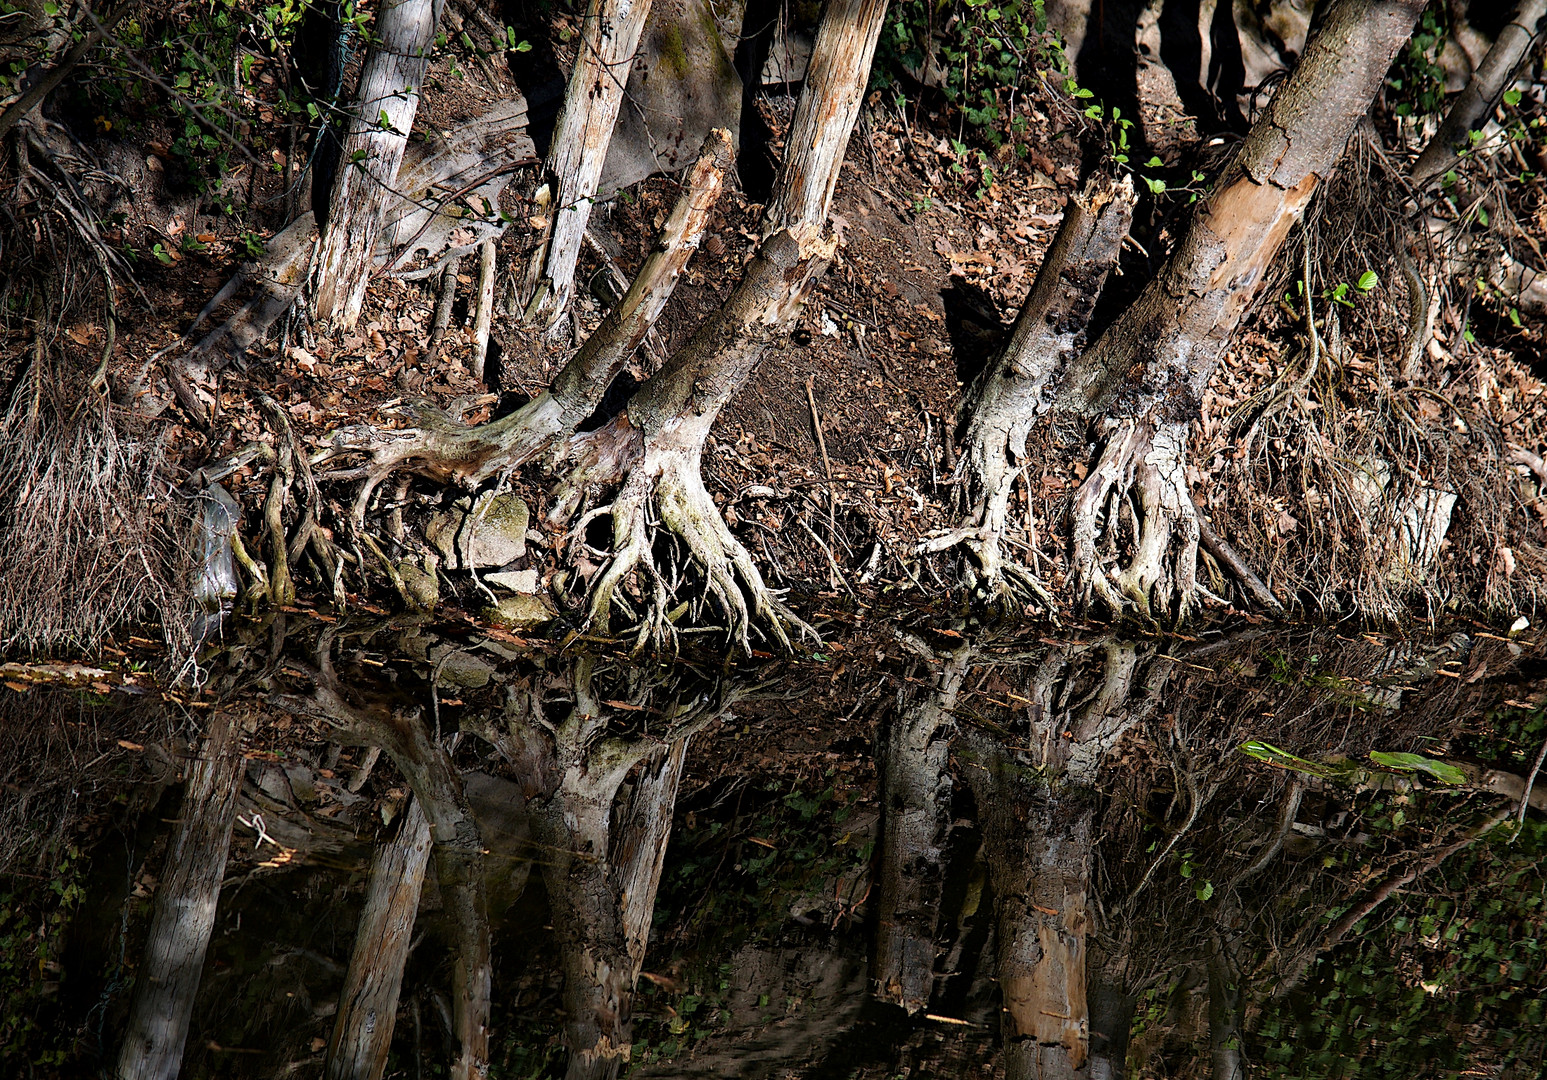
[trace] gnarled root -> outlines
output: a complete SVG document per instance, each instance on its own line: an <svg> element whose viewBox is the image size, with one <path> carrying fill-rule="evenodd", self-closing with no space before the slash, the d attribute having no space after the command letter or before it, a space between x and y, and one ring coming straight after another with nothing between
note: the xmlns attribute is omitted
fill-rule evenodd
<svg viewBox="0 0 1547 1080"><path fill-rule="evenodd" d="M1034 601L1047 611L1057 610L1052 596L1033 570L1013 557L1006 557L1003 548L1008 541L1010 505L1017 482L1026 479L1026 439L1029 422L1011 420L988 431L977 431L981 425L975 421L957 476L968 508L960 527L931 536L918 546L921 553L943 551L959 545L965 547L975 558L976 566L968 565L964 574L967 585L986 598L1019 605ZM1034 557L1035 527L1031 517L1028 491L1027 549Z"/></svg>
<svg viewBox="0 0 1547 1080"><path fill-rule="evenodd" d="M1074 568L1081 585L1083 601L1088 604L1093 593L1117 616L1132 608L1148 620L1173 611L1177 620L1184 622L1197 600L1196 566L1200 533L1199 518L1187 488L1185 476L1186 423L1150 419L1107 420L1107 440L1102 455L1076 494L1073 509ZM1104 569L1097 538L1108 538L1115 549L1120 525L1128 527L1131 552L1127 565Z"/></svg>
<svg viewBox="0 0 1547 1080"><path fill-rule="evenodd" d="M590 622L601 629L608 629L614 604L637 623L636 644L664 644L674 636L673 623L686 603L673 610L681 584L679 576L657 563L654 548L663 529L686 545L705 579L707 590L727 617L727 631L749 652L752 621L767 625L781 648L789 649L788 629L816 637L815 631L791 612L765 583L750 554L732 534L704 486L701 475L701 444L689 438L673 439L671 430L649 441L624 415L596 431L576 436L570 442L571 464L549 519L560 525L572 522L571 541L577 548L584 546L586 526L605 513L612 518L613 549L591 587L588 603ZM613 502L577 515L588 495L614 488Z"/></svg>

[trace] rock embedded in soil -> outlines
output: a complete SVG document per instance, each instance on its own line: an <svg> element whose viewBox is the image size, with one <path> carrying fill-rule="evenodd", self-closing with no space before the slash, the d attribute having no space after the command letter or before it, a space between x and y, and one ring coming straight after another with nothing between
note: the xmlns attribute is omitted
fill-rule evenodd
<svg viewBox="0 0 1547 1080"><path fill-rule="evenodd" d="M551 621L554 613L541 597L528 594L519 594L503 599L495 606L485 608L482 614L485 619L500 626L518 629L531 629Z"/></svg>
<svg viewBox="0 0 1547 1080"><path fill-rule="evenodd" d="M534 594L538 592L538 574L536 569L528 569L487 574L484 579L487 584L520 594Z"/></svg>
<svg viewBox="0 0 1547 1080"><path fill-rule="evenodd" d="M433 515L426 528L426 540L440 552L448 567L463 570L474 568L501 567L526 555L526 534L531 515L527 504L515 495L485 495L473 504L469 499L461 499L449 510Z"/></svg>

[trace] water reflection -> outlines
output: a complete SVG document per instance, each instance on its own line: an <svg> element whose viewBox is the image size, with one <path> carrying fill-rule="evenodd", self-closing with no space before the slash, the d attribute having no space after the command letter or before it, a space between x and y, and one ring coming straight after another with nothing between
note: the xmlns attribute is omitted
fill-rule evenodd
<svg viewBox="0 0 1547 1080"><path fill-rule="evenodd" d="M653 659L532 647L511 636L403 619L329 623L283 616L237 629L199 697L41 688L2 698L6 727L31 739L4 779L30 812L6 814L4 923L12 943L4 1036L36 1076L808 1076L987 1075L1049 1077L1440 1074L1534 1075L1541 1051L1543 792L1527 779L1546 727L1541 650L1481 633L1415 644L1327 631L1242 629L1190 639L1028 634L980 641L928 626L840 638L814 658L735 668L712 656ZM85 796L59 800L61 780Z"/></svg>

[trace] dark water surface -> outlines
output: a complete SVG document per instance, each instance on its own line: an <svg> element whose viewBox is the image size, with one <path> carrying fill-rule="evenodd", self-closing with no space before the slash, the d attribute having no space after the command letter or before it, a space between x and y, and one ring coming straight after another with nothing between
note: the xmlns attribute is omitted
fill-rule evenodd
<svg viewBox="0 0 1547 1080"><path fill-rule="evenodd" d="M127 657L98 669L9 666L0 699L0 1077L438 1077L470 1074L486 1053L490 1076L968 1077L1543 1076L1545 783L1526 791L1546 733L1547 662L1532 630L1511 639L1468 626L1428 641L1310 628L1233 627L1153 639L1047 629L989 638L964 627L829 624L826 644L803 658L738 664L687 652L665 660L537 646L468 626L393 620L327 622L291 614L235 628L200 668L201 689L168 689Z"/></svg>

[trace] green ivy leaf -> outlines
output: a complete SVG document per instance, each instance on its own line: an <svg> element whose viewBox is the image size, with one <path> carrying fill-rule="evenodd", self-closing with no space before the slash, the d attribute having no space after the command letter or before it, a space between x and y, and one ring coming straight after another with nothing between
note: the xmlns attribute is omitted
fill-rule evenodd
<svg viewBox="0 0 1547 1080"><path fill-rule="evenodd" d="M1200 901L1206 901L1210 899L1214 893L1214 889L1211 882L1207 881L1201 881L1194 887L1195 894Z"/></svg>
<svg viewBox="0 0 1547 1080"><path fill-rule="evenodd" d="M1460 785L1466 783L1466 774L1456 766L1418 754L1371 751L1369 755L1372 761L1386 768L1404 772L1418 771L1428 774L1443 783L1454 785Z"/></svg>
<svg viewBox="0 0 1547 1080"><path fill-rule="evenodd" d="M1368 292L1375 288L1378 284L1379 280L1378 274L1373 271L1366 271L1357 279L1356 288L1362 292Z"/></svg>

